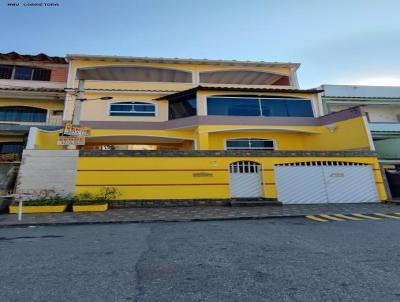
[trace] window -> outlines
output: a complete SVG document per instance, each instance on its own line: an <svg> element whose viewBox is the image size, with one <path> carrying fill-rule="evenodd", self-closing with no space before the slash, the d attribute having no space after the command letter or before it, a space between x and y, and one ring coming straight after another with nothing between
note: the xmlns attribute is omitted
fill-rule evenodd
<svg viewBox="0 0 400 302"><path fill-rule="evenodd" d="M155 104L140 102L119 102L121 103L116 103L110 104L110 108L109 115L112 116L154 116L156 115L155 110Z"/></svg>
<svg viewBox="0 0 400 302"><path fill-rule="evenodd" d="M207 102L208 114L211 115L246 116L260 116L261 114L259 100L254 98L235 98L215 97L211 97L213 98L208 98Z"/></svg>
<svg viewBox="0 0 400 302"><path fill-rule="evenodd" d="M28 107L0 107L0 121L23 122L46 122L47 118L47 110L43 109Z"/></svg>
<svg viewBox="0 0 400 302"><path fill-rule="evenodd" d="M169 101L169 118L170 120L175 119L198 115L197 114L197 102L195 96L191 96L184 98L180 99L172 100Z"/></svg>
<svg viewBox="0 0 400 302"><path fill-rule="evenodd" d="M16 66L15 68L14 79L17 80L31 80L32 78L33 69L29 67Z"/></svg>
<svg viewBox="0 0 400 302"><path fill-rule="evenodd" d="M6 79L23 80L46 81L50 81L51 70L40 68L35 68L23 66L0 65L0 79Z"/></svg>
<svg viewBox="0 0 400 302"><path fill-rule="evenodd" d="M226 141L226 149L229 150L252 149L269 150L274 150L274 143L272 140L262 139L249 139L245 138L247 139L231 139Z"/></svg>
<svg viewBox="0 0 400 302"><path fill-rule="evenodd" d="M0 65L0 79L11 79L12 77L13 70L13 66L11 65Z"/></svg>
<svg viewBox="0 0 400 302"><path fill-rule="evenodd" d="M310 100L291 98L270 97L266 98L239 97L229 97L225 96L223 97L211 97L207 98L207 107L208 115L240 116L264 116L287 117L314 117Z"/></svg>
<svg viewBox="0 0 400 302"><path fill-rule="evenodd" d="M0 143L0 153L22 153L24 147L24 143L20 142L3 142L5 143Z"/></svg>

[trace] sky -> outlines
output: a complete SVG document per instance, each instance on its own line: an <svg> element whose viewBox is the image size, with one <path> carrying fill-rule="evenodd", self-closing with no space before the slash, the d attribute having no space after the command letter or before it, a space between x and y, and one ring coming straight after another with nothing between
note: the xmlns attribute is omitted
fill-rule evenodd
<svg viewBox="0 0 400 302"><path fill-rule="evenodd" d="M302 63L297 75L302 89L328 84L400 86L400 0L43 0L0 0L0 52L4 53L14 51L24 54L44 53L55 56L63 56L67 54L82 54L219 59ZM24 6L28 3L55 3L59 6ZM8 3L19 3L19 6L9 6Z"/></svg>

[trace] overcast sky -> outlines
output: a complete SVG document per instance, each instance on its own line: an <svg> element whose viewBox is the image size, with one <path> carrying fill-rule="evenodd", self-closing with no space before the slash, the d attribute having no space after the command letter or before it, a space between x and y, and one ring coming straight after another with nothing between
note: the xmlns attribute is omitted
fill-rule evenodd
<svg viewBox="0 0 400 302"><path fill-rule="evenodd" d="M302 63L298 74L301 87L307 88L324 84L355 84L400 85L400 0L45 0L51 3L59 3L58 7L25 7L24 3L41 3L41 0L0 0L0 52L14 51L25 54L36 54L41 52L51 55L63 56L68 53L165 57L223 59L275 61ZM12 7L7 3L21 3Z"/></svg>

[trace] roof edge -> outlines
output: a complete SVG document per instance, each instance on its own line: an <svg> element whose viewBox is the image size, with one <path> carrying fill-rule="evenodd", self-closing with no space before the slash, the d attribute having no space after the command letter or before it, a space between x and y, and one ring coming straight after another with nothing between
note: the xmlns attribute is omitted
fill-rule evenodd
<svg viewBox="0 0 400 302"><path fill-rule="evenodd" d="M67 62L74 60L89 60L112 61L135 62L151 62L183 64L191 64L214 65L221 65L242 66L265 67L288 67L293 68L296 70L300 67L300 63L284 62L251 61L231 60L200 59L182 58L174 58L152 57L119 56L96 55L74 54L67 54L66 57Z"/></svg>
<svg viewBox="0 0 400 302"><path fill-rule="evenodd" d="M318 94L324 91L320 89L308 89L304 90L300 89L272 88L256 88L248 87L250 88L244 87L228 87L206 86L198 86L193 88L182 91L154 99L157 100L170 99L194 93L200 90L229 91L257 92L269 92L286 93L284 92L291 93L303 93Z"/></svg>

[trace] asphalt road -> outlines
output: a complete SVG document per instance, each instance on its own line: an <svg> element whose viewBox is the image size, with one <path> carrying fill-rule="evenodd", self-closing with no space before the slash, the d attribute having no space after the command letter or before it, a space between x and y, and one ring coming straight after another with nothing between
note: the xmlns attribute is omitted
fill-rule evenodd
<svg viewBox="0 0 400 302"><path fill-rule="evenodd" d="M353 301L400 301L400 220L331 222L327 223L312 222L303 218L262 220L174 223L93 225L0 229L0 301L200 301Z"/></svg>

